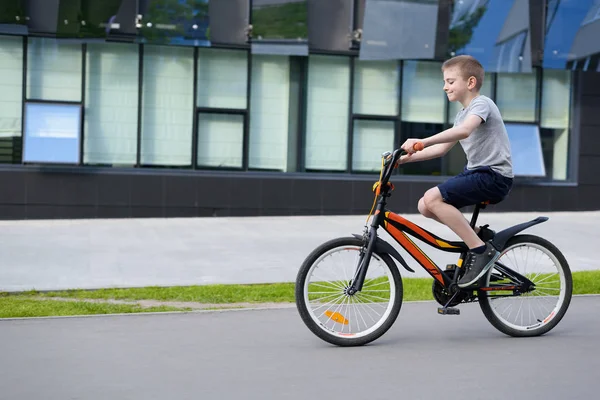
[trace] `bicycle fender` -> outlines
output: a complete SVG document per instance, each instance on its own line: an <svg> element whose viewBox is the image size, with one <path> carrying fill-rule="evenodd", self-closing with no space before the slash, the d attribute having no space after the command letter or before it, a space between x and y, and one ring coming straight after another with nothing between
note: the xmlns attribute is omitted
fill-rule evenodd
<svg viewBox="0 0 600 400"><path fill-rule="evenodd" d="M409 267L407 263L396 249L384 240L378 237L375 246L375 252L381 254L387 254L391 256L395 259L407 270L415 274L415 271ZM353 234L353 236L359 239L363 239L363 235Z"/></svg>
<svg viewBox="0 0 600 400"><path fill-rule="evenodd" d="M497 233L491 243L498 251L502 250L509 239L514 236L518 233L530 227L547 221L549 217L537 217L536 219L516 225L501 231Z"/></svg>

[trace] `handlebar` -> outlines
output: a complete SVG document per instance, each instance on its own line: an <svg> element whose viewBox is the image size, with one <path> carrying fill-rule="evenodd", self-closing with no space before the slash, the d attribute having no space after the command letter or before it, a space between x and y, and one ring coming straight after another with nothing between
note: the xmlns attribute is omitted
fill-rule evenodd
<svg viewBox="0 0 600 400"><path fill-rule="evenodd" d="M393 153L385 152L382 156L384 159L384 170L380 181L382 186L385 186L388 182L394 168L394 167L401 156L408 154L401 149L396 149ZM424 149L424 145L422 142L418 142L413 145L413 149L416 151L421 151Z"/></svg>

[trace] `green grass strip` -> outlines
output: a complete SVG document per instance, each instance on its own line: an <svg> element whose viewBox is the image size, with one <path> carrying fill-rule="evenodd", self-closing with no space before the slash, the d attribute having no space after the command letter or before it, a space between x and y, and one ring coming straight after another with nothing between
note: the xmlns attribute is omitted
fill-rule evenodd
<svg viewBox="0 0 600 400"><path fill-rule="evenodd" d="M18 295L0 296L0 318L42 317L51 316L73 316L107 314L154 312L179 311L187 311L184 309L164 306L145 308L135 305L96 303L81 301L75 301L39 300L33 299L28 296Z"/></svg>
<svg viewBox="0 0 600 400"><path fill-rule="evenodd" d="M222 304L247 302L252 303L275 302L294 302L294 283L275 283L273 284L222 285L210 285L171 287L153 287L118 289L80 290L73 290L50 292L39 292L33 291L19 294L23 296L63 297L77 299L101 299L177 301ZM431 292L432 278L403 278L404 296L404 301L433 300ZM572 294L600 294L600 270L595 271L582 271L573 273L574 290Z"/></svg>
<svg viewBox="0 0 600 400"><path fill-rule="evenodd" d="M120 313L156 312L167 311L183 311L187 309L164 306L148 308L143 308L137 305L121 304L89 303L84 301L98 299L107 300L111 299L132 301L143 300L190 302L209 304L260 303L291 303L295 301L293 283L275 283L273 284L224 285L213 285L170 287L151 287L120 289L74 290L47 292L32 291L16 294L0 293L0 318L15 317L82 315ZM403 301L432 300L432 278L403 278ZM574 294L600 294L600 270L596 271L582 271L573 273ZM80 301L52 301L53 297L67 298ZM48 300L35 299L42 296Z"/></svg>

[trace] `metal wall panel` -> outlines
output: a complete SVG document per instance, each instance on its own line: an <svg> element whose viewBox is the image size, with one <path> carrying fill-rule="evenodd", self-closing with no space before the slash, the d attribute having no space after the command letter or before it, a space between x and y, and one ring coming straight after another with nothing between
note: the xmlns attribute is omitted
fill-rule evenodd
<svg viewBox="0 0 600 400"><path fill-rule="evenodd" d="M319 0L309 0L308 5L308 32L309 46L312 50L335 51L347 51L350 47L350 41L349 36L353 29L353 10L354 4L353 0L331 0L327 1Z"/></svg>
<svg viewBox="0 0 600 400"><path fill-rule="evenodd" d="M250 4L249 0L231 0L225 1L221 0L213 1L209 2L208 8L211 21L215 22L211 24L210 31L210 42L213 44L222 44L243 45L247 44L246 28L248 27L250 15Z"/></svg>

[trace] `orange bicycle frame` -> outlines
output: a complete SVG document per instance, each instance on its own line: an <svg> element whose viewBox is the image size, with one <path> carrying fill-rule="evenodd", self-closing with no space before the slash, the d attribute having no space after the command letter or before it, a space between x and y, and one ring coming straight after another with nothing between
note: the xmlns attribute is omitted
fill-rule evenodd
<svg viewBox="0 0 600 400"><path fill-rule="evenodd" d="M407 233L442 251L458 253L465 253L469 250L464 242L450 241L445 240L422 228L397 214L386 210L382 219L380 216L379 224L435 279L441 284L445 286L449 283L444 274L441 270L429 256L410 239ZM461 259L465 256L461 254Z"/></svg>

